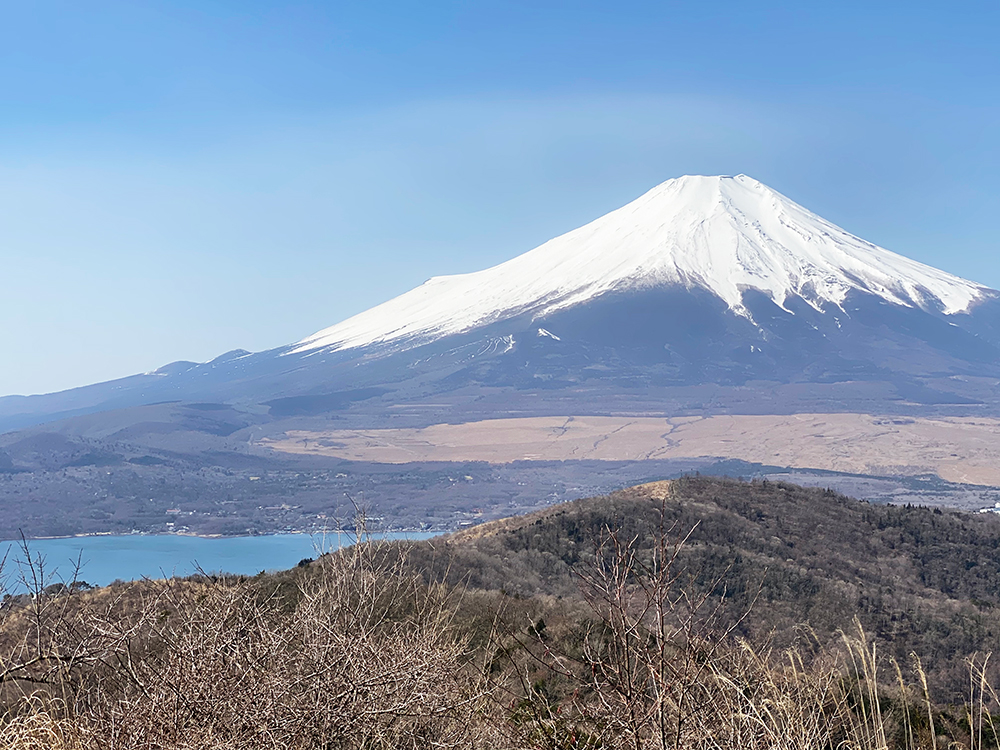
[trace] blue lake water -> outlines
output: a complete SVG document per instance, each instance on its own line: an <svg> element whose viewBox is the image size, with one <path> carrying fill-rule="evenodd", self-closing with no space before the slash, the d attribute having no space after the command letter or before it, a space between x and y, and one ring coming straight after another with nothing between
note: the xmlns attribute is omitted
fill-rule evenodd
<svg viewBox="0 0 1000 750"><path fill-rule="evenodd" d="M78 578L93 585L106 585L117 579L128 580L190 575L198 570L252 575L264 570L280 570L294 567L303 558L316 557L320 552L353 543L353 536L327 533L327 535L287 534L247 537L205 538L174 535L149 535L101 536L32 540L28 544L33 557L41 553L52 582L71 579L78 557L82 565ZM0 558L9 551L5 574L8 589L15 588L16 561L24 558L18 542L0 541ZM420 540L430 538L432 533L404 532L387 534L377 538Z"/></svg>

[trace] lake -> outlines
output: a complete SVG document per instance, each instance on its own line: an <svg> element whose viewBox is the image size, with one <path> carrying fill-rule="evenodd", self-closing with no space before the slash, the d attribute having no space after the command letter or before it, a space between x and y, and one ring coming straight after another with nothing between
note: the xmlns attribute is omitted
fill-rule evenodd
<svg viewBox="0 0 1000 750"><path fill-rule="evenodd" d="M292 569L302 558L317 557L321 550L330 550L353 542L353 536L328 532L326 535L284 534L244 537L206 538L176 535L147 535L95 536L53 539L29 540L28 544L33 557L41 553L44 559L46 572L53 582L71 578L78 557L82 564L79 579L94 585L106 585L117 579L128 580L190 575L198 570L252 575L264 570ZM17 574L16 559L24 559L18 542L0 540L0 558L10 550L4 575L8 590L17 588L13 579ZM433 533L401 532L381 535L376 538L420 540L431 538Z"/></svg>

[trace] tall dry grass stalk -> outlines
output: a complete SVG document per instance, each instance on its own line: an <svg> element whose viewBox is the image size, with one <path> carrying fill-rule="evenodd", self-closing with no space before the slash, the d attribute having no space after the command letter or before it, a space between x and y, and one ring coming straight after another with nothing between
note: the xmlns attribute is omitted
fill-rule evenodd
<svg viewBox="0 0 1000 750"><path fill-rule="evenodd" d="M71 720L55 717L45 702L37 698L30 698L14 708L0 725L0 748L12 750L83 750L79 737L79 728Z"/></svg>

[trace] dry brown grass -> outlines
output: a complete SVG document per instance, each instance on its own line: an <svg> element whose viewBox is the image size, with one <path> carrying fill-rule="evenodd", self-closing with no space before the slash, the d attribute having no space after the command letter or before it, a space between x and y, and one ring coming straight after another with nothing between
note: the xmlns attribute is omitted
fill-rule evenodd
<svg viewBox="0 0 1000 750"><path fill-rule="evenodd" d="M22 707L14 716L0 726L0 747L12 750L83 750L77 735L77 728L70 720L54 718L39 701L33 701L30 705Z"/></svg>
<svg viewBox="0 0 1000 750"><path fill-rule="evenodd" d="M773 465L879 475L914 475L934 473L949 481L985 485L1000 485L1000 420L989 418L906 418L854 413L804 413L789 415L715 415L704 417L575 416L502 418L458 424L437 424L422 428L394 428L359 430L295 431L259 441L262 446L284 452L338 457L350 460L401 463L420 461L484 461L500 463L527 460L634 460L694 457L731 458Z"/></svg>
<svg viewBox="0 0 1000 750"><path fill-rule="evenodd" d="M9 689L0 719L0 749L39 750L258 748L387 750L391 748L489 748L499 750L677 750L681 748L769 750L982 750L999 745L990 709L1000 704L988 680L988 654L969 659L969 694L964 706L943 710L934 703L918 658L903 666L885 656L858 625L837 648L818 653L805 646L779 652L735 638L735 626L721 627L719 599L709 594L724 585L724 575L697 588L677 559L686 539L662 527L651 555L610 528L588 566L577 571L591 616L585 626L520 623L498 610L492 635L476 649L455 619L462 590L421 582L392 549L371 542L325 557L292 577L148 582L97 593L47 588L41 576L32 597L5 605L0 626L7 645L0 662Z"/></svg>
<svg viewBox="0 0 1000 750"><path fill-rule="evenodd" d="M46 592L43 585L19 603L8 602L2 627L7 647L0 660L8 695L2 747L163 748L337 748L476 747L493 732L481 719L486 696L477 669L469 668L465 641L451 625L451 591L427 586L382 555L378 543L356 545L348 553L326 556L295 581L263 579L144 582L124 589L110 609L94 605L107 597L95 593Z"/></svg>

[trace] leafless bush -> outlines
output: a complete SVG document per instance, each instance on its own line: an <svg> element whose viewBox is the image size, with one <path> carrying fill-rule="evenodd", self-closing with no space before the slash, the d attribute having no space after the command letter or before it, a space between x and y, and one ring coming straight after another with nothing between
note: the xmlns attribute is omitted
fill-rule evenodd
<svg viewBox="0 0 1000 750"><path fill-rule="evenodd" d="M50 573L42 556L32 554L26 541L22 540L19 557L0 560L0 679L0 707L21 704L33 705L37 698L64 698L69 687L84 672L102 663L120 650L132 634L115 593L106 592L100 597L83 596L86 585L78 582L78 564L66 580L56 581ZM12 577L14 586L6 585Z"/></svg>
<svg viewBox="0 0 1000 750"><path fill-rule="evenodd" d="M493 734L492 724L482 718L484 690L476 669L469 667L465 645L450 626L452 606L447 589L427 585L405 573L400 559L390 563L377 542L367 542L342 553L325 556L292 582L212 579L148 582L125 587L115 602L117 611L97 607L85 596L71 606L40 598L22 601L4 625L5 633L16 633L14 655L5 670L19 679L60 686L45 694L45 701L8 705L7 729L29 739L72 726L80 746L107 748L373 748L474 747Z"/></svg>
<svg viewBox="0 0 1000 750"><path fill-rule="evenodd" d="M537 643L518 642L532 658L521 663L510 661L519 674L525 725L546 747L591 747L659 749L689 747L702 736L704 712L714 709L716 670L733 655L724 652L731 632L740 624L740 617L720 632L724 596L716 595L724 586L724 576L695 588L680 558L687 538L673 539L675 529L661 524L655 544L645 557L637 538L623 539L617 530L608 528L597 546L593 563L578 571L582 592L594 618L574 651L550 647L537 626L530 631ZM560 702L547 700L548 685L538 680L538 664L563 687L569 698Z"/></svg>
<svg viewBox="0 0 1000 750"><path fill-rule="evenodd" d="M262 591L254 581L205 583L195 594L186 588L175 591L167 583L161 595L176 614L153 626L141 653L124 652L117 666L89 685L76 705L77 715L116 748L148 747L335 748L471 747L475 745L476 710L482 692L471 671L463 667L465 648L448 627L450 609L446 594L379 562L377 543L357 544L350 552L324 557L292 592Z"/></svg>
<svg viewBox="0 0 1000 750"><path fill-rule="evenodd" d="M685 538L662 525L650 555L636 539L622 539L616 530L607 528L592 565L577 572L593 619L577 639L552 638L543 622L529 625L526 636L510 631L493 645L516 679L507 683L512 718L527 746L551 749L663 750L683 748L769 750L803 750L821 747L842 750L913 750L966 747L975 750L999 745L988 707L999 701L987 682L987 656L969 660L970 690L963 721L951 721L949 740L939 740L925 673L915 655L911 670L881 657L858 623L855 633L844 635L842 650L804 657L800 649L777 653L734 636L742 618L724 614L724 576L700 583L682 563Z"/></svg>
<svg viewBox="0 0 1000 750"><path fill-rule="evenodd" d="M486 646L476 652L463 634L461 590L431 584L409 569L400 549L366 541L286 575L237 580L204 576L178 581L148 581L91 592L46 584L44 561L27 556L18 573L29 593L6 603L0 615L1 666L9 691L0 711L0 747L16 750L115 750L207 748L363 749L476 747L497 750L662 750L683 748L769 750L983 750L1000 745L989 708L1000 703L988 680L989 654L968 660L969 698L957 717L935 708L918 658L906 666L884 658L860 627L844 636L842 648L805 658L799 650L777 652L737 637L740 619L725 608L725 579L698 580L685 565L685 538L662 526L652 548L608 528L588 566L578 571L587 620L574 623L557 600L526 602L516 612L533 616L528 628L498 628ZM511 621L499 610L495 621Z"/></svg>

